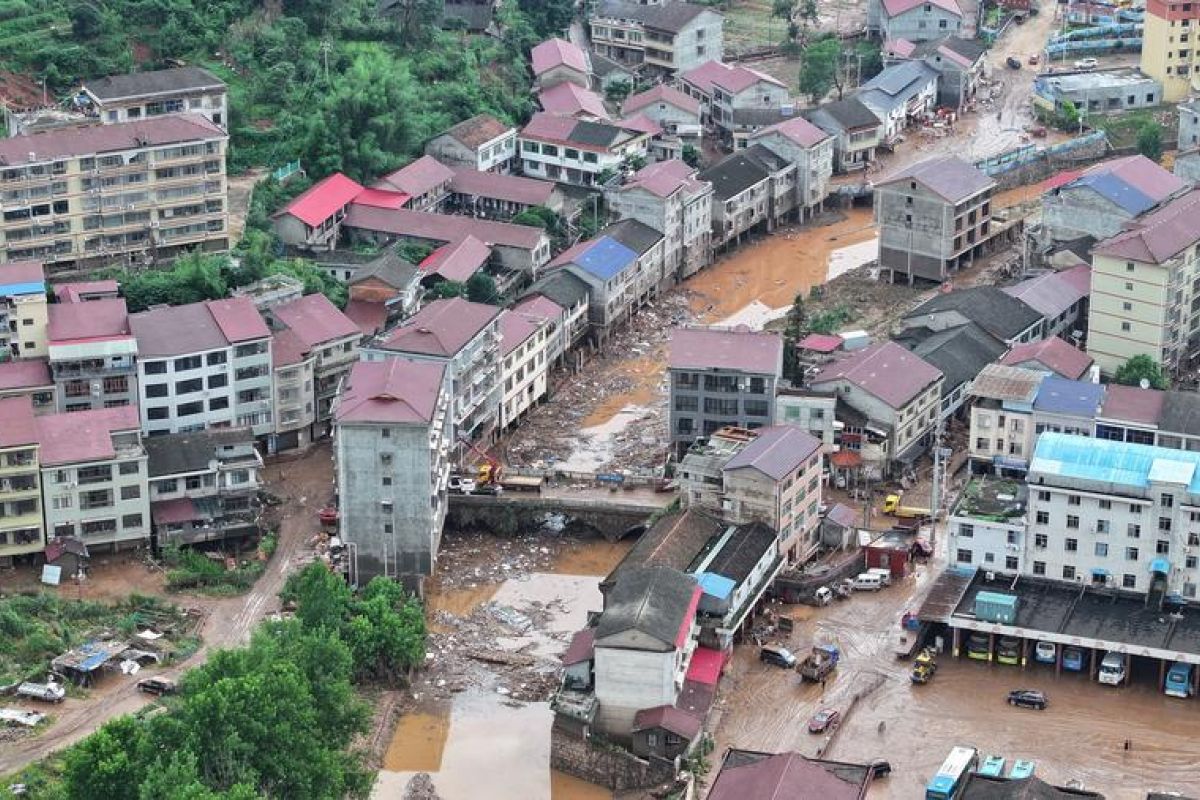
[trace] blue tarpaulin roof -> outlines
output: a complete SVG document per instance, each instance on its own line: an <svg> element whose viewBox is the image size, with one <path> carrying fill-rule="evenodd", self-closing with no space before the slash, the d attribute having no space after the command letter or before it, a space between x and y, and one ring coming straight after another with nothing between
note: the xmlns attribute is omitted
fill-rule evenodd
<svg viewBox="0 0 1200 800"><path fill-rule="evenodd" d="M730 597L736 585L734 581L724 576L705 572L698 575L698 583L703 593L719 599L726 599Z"/></svg>
<svg viewBox="0 0 1200 800"><path fill-rule="evenodd" d="M1104 389L1101 385L1083 381L1068 380L1055 375L1048 375L1043 380L1034 403L1035 410L1087 418L1094 418L1104 400Z"/></svg>
<svg viewBox="0 0 1200 800"><path fill-rule="evenodd" d="M598 239L583 253L575 258L575 263L600 280L607 280L618 274L637 260L637 253L609 236L603 236Z"/></svg>
<svg viewBox="0 0 1200 800"><path fill-rule="evenodd" d="M15 283L7 284L0 283L0 295L16 295L45 293L46 289L44 282L19 282Z"/></svg>
<svg viewBox="0 0 1200 800"><path fill-rule="evenodd" d="M1200 493L1200 452L1196 452L1047 432L1039 436L1030 468L1031 473L1042 473L1144 489L1155 483L1186 485L1189 492Z"/></svg>
<svg viewBox="0 0 1200 800"><path fill-rule="evenodd" d="M1130 214L1137 215L1149 209L1155 205L1155 201L1124 180L1114 174L1101 172L1095 174L1082 176L1075 181L1075 185L1089 187Z"/></svg>

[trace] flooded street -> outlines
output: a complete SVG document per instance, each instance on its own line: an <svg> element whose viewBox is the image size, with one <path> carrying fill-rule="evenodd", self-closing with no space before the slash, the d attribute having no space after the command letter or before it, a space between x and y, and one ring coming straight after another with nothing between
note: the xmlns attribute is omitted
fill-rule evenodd
<svg viewBox="0 0 1200 800"><path fill-rule="evenodd" d="M602 540L559 540L546 536L525 536L516 541L456 535L448 531L437 575L427 586L427 615L431 623L430 668L413 690L414 702L400 717L383 760L372 796L381 800L399 799L413 775L428 772L443 800L473 800L480 796L481 780L487 783L486 797L501 800L611 800L611 792L549 769L551 713L548 702L519 699L532 689L528 671L458 660L468 651L486 645L489 651L532 661L539 676L554 678L559 656L571 634L585 625L587 612L602 607L598 583L628 551L633 542L612 543ZM502 620L477 631L481 618ZM526 563L515 557L522 551L532 554ZM508 568L495 570L497 559ZM540 693L557 680L536 688Z"/></svg>

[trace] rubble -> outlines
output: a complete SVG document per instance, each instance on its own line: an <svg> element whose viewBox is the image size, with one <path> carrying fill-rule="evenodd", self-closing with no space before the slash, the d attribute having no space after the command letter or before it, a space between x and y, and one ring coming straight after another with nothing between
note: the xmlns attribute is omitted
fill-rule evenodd
<svg viewBox="0 0 1200 800"><path fill-rule="evenodd" d="M421 772L413 776L408 782L404 790L401 800L441 800L431 777L428 773Z"/></svg>

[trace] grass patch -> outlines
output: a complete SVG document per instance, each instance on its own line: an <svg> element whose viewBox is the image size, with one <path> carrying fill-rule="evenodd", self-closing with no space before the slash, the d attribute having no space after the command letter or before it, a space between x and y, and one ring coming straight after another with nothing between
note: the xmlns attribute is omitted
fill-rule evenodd
<svg viewBox="0 0 1200 800"><path fill-rule="evenodd" d="M1158 124L1169 130L1175 126L1174 116L1175 112L1172 107L1157 107L1152 109L1145 109L1110 115L1103 115L1096 113L1087 114L1084 119L1085 124L1094 129L1104 131L1113 147L1127 147L1136 145L1139 132L1148 125Z"/></svg>
<svg viewBox="0 0 1200 800"><path fill-rule="evenodd" d="M218 596L234 596L249 590L265 570L266 562L256 559L249 560L239 559L234 569L227 569L224 561L213 559L198 551L173 546L164 550L163 559L167 566L167 589L171 591L197 591Z"/></svg>

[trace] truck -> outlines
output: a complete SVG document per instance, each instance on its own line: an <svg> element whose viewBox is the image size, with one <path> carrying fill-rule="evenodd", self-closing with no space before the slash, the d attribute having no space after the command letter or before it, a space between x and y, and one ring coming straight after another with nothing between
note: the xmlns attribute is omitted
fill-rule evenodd
<svg viewBox="0 0 1200 800"><path fill-rule="evenodd" d="M28 682L23 682L18 687L16 692L18 696L54 703L60 703L65 699L66 691L61 685L53 682L42 683Z"/></svg>
<svg viewBox="0 0 1200 800"><path fill-rule="evenodd" d="M797 672L801 675L802 679L817 682L821 681L835 669L839 660L840 652L834 645L814 645L811 651L796 667Z"/></svg>
<svg viewBox="0 0 1200 800"><path fill-rule="evenodd" d="M932 517L932 509L926 506L906 505L902 504L903 498L902 494L889 494L885 499L882 510L884 514L889 514L901 519L928 519Z"/></svg>

